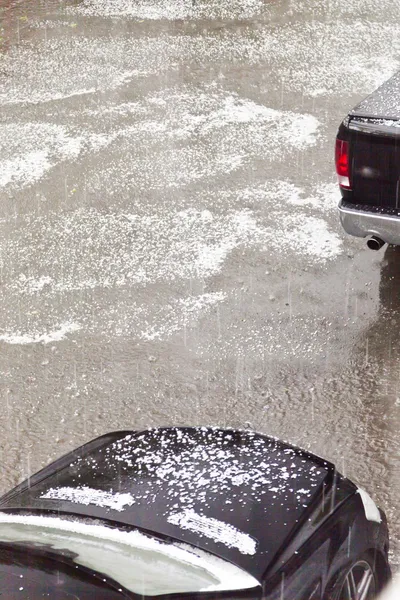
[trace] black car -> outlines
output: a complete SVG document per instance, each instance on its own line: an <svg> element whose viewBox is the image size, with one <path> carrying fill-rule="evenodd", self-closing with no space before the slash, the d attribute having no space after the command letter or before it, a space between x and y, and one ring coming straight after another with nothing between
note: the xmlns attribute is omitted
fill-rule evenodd
<svg viewBox="0 0 400 600"><path fill-rule="evenodd" d="M160 428L141 432L127 431L110 433L94 440L56 461L0 498L0 598L36 600L40 598L65 599L163 598L205 600L218 598L280 600L366 600L375 597L390 578L388 559L388 532L385 518L367 494L337 472L333 464L294 446L254 432L211 428Z"/></svg>

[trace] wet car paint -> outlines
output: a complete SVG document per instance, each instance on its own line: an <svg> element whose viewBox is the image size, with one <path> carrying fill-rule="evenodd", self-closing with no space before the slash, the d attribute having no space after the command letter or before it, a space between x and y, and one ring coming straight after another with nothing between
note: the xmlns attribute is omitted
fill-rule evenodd
<svg viewBox="0 0 400 600"><path fill-rule="evenodd" d="M171 424L248 425L306 447L332 461L370 493L387 512L392 535L393 565L399 560L398 328L398 254L392 247L371 255L362 241L349 239L340 229L335 208L340 196L335 182L332 149L338 123L347 111L398 69L398 8L384 1L372 13L369 2L330 3L310 2L249 3L245 17L233 11L206 13L204 2L186 14L166 13L162 3L142 3L143 13L131 16L84 15L81 3L44 2L32 9L31 2L3 3L0 69L1 134L0 205L1 294L0 361L4 405L0 423L5 434L0 443L3 491L60 454L110 429ZM148 6L158 7L158 18L149 18Z"/></svg>

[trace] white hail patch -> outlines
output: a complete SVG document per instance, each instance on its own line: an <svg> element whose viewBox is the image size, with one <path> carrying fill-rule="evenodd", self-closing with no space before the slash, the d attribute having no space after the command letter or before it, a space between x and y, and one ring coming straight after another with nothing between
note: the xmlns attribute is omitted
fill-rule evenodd
<svg viewBox="0 0 400 600"><path fill-rule="evenodd" d="M235 200L237 202L243 202L243 201L255 203L260 207L267 207L267 213L275 212L279 206L288 214L292 212L291 205L300 208L309 207L313 209L314 216L318 215L317 210L324 214L331 214L337 207L341 197L338 184L329 182L317 184L312 191L307 193L305 189L285 180L273 180L271 179L260 185L233 192L224 192L227 201ZM305 214L299 210L296 214L300 215Z"/></svg>
<svg viewBox="0 0 400 600"><path fill-rule="evenodd" d="M41 342L45 344L63 340L67 334L77 331L82 327L76 323L65 323L56 330L46 333L38 334L40 333L7 333L0 335L0 341L10 344L17 344L21 345L37 343Z"/></svg>
<svg viewBox="0 0 400 600"><path fill-rule="evenodd" d="M228 93L219 87L197 89L191 86L185 86L178 88L172 88L145 98L140 107L123 104L120 110L118 105L107 107L106 114L111 116L120 114L136 122L120 130L118 149L100 163L100 167L88 175L88 188L92 193L109 195L113 198L130 194L141 195L149 190L165 190L165 195L196 181L206 181L211 178L239 171L247 172L253 160L277 161L285 156L316 144L319 136L320 122L312 115L274 109L237 95ZM103 113L97 112L97 117L102 118Z"/></svg>
<svg viewBox="0 0 400 600"><path fill-rule="evenodd" d="M21 291L23 290L25 294L32 295L36 294L44 290L51 285L53 281L51 277L45 276L41 276L36 279L33 277L29 277L22 273L21 273L19 277L19 284Z"/></svg>
<svg viewBox="0 0 400 600"><path fill-rule="evenodd" d="M338 234L329 230L328 225L324 219L299 214L301 215L282 215L280 222L275 232L275 237L272 242L276 247L280 246L289 249L294 250L296 254L307 255L322 261L327 260L331 260L340 254L342 246L342 241Z"/></svg>
<svg viewBox="0 0 400 600"><path fill-rule="evenodd" d="M69 27L74 26L70 21L65 21L58 19L46 19L44 20L32 20L30 23L30 27L38 29L42 29L49 30L53 29Z"/></svg>
<svg viewBox="0 0 400 600"><path fill-rule="evenodd" d="M84 0L79 6L67 9L69 13L88 16L111 17L158 20L193 19L216 19L221 18L228 19L249 18L266 11L264 3L260 0L198 0L194 2L190 0L153 0L114 0Z"/></svg>
<svg viewBox="0 0 400 600"><path fill-rule="evenodd" d="M206 293L199 296L192 296L180 299L172 305L159 311L156 316L156 323L143 331L140 335L141 338L146 340L165 339L191 323L206 315L212 307L224 301L227 294L220 292L213 293Z"/></svg>
<svg viewBox="0 0 400 600"><path fill-rule="evenodd" d="M240 531L235 527L229 524L214 518L211 518L197 514L193 509L187 509L185 511L170 514L167 519L169 523L176 525L183 529L202 535L221 543L230 548L237 548L242 554L253 555L256 553L256 542L251 536Z"/></svg>
<svg viewBox="0 0 400 600"><path fill-rule="evenodd" d="M205 136L214 133L221 135L221 129L228 131L238 127L241 136L246 135L245 131L251 131L252 136L271 136L270 142L274 142L274 153L278 144L292 146L298 149L304 146L315 144L318 130L320 126L318 119L311 115L276 109L235 94L230 94L218 86L213 85L201 89L190 86L167 89L146 99L147 106L152 109L159 118L162 124L166 124L169 135L184 138L201 135Z"/></svg>
<svg viewBox="0 0 400 600"><path fill-rule="evenodd" d="M20 187L37 182L52 166L63 160L76 158L82 150L82 140L71 136L65 128L59 125L40 123L12 123L10 124L0 124L0 187L10 186L15 187Z"/></svg>
<svg viewBox="0 0 400 600"><path fill-rule="evenodd" d="M87 505L93 505L112 509L121 512L128 506L134 505L134 499L132 495L128 493L107 492L88 487L83 485L79 487L67 487L51 488L39 497L41 498L55 500L66 500L72 503Z"/></svg>
<svg viewBox="0 0 400 600"><path fill-rule="evenodd" d="M220 129L243 125L252 130L253 135L278 136L274 145L274 153L279 145L298 148L314 144L320 123L314 116L275 109L235 95L227 95L223 91L206 94L202 93L197 98L195 94L172 94L170 98L168 93L163 95L168 106L171 116L175 116L174 131L201 134L207 134ZM204 102L205 115L196 114ZM259 131L261 127L268 128L265 132ZM258 131L251 129L256 126ZM243 126L240 130L243 136Z"/></svg>
<svg viewBox="0 0 400 600"><path fill-rule="evenodd" d="M110 135L85 133L75 133L60 125L41 123L9 124L0 124L0 188L16 189L34 184L56 165L64 161L73 161L79 158L86 152L97 152L107 146L119 135L118 131Z"/></svg>
<svg viewBox="0 0 400 600"><path fill-rule="evenodd" d="M132 214L105 213L92 209L34 219L29 218L25 227L18 228L7 241L7 257L19 266L20 274L11 286L20 293L30 294L37 289L49 294L87 289L120 287L135 284L149 284L159 281L174 281L178 279L207 278L219 272L228 256L238 246L257 243L262 237L262 231L249 211L243 210L222 215L191 209L174 213L169 210L159 214L148 214L143 216ZM203 303L213 302L213 297L204 296ZM96 259L97 255L101 257L101 269ZM34 259L39 255L40 261Z"/></svg>
<svg viewBox="0 0 400 600"><path fill-rule="evenodd" d="M306 96L311 97L360 93L364 94L368 93L389 77L398 69L399 63L398 56L400 49L399 33L400 27L397 23L374 23L364 19L341 22L340 31L337 26L337 18L330 21L325 18L323 22L316 20L291 23L271 31L265 30L256 35L253 45L252 59L256 63L262 62L259 54L263 48L266 56L271 56L270 66L279 65L283 100L285 94L291 91L301 92ZM343 61L342 56L350 56L351 60Z"/></svg>
<svg viewBox="0 0 400 600"><path fill-rule="evenodd" d="M271 180L262 185L246 188L237 192L226 194L227 200L235 203L252 202L266 217L258 219L259 229L263 234L258 236L260 242L275 250L307 257L318 262L324 262L333 259L341 253L343 243L341 238L336 232L331 230L326 218L336 207L340 198L340 193L336 184L332 183L319 184L312 193L307 194L304 189L284 180ZM314 215L310 215L307 211L308 206L313 209Z"/></svg>
<svg viewBox="0 0 400 600"><path fill-rule="evenodd" d="M324 0L290 0L290 7L292 12L312 14L315 16L329 16L333 19L350 15L352 19L359 17L371 17L372 14L375 21L383 18L386 23L392 13L394 17L398 17L398 5L391 0L382 0L378 3L374 0L348 0L344 2L341 0L329 0L329 4Z"/></svg>
<svg viewBox="0 0 400 600"><path fill-rule="evenodd" d="M0 74L0 104L28 103L35 104L65 99L75 96L86 95L114 89L133 79L167 70L178 48L171 47L172 57L169 53L164 40L143 38L139 39L111 37L98 39L81 36L66 36L59 38L51 38L46 41L22 44L17 47L12 47L2 60L3 70ZM12 87L9 78L5 73L12 70Z"/></svg>
<svg viewBox="0 0 400 600"><path fill-rule="evenodd" d="M312 194L307 195L302 189L290 184L286 184L286 188L289 185L291 189L287 190L286 201L291 205L300 207L309 206L314 209L330 214L337 208L339 201L341 197L339 187L336 182L334 183L318 184Z"/></svg>
<svg viewBox="0 0 400 600"><path fill-rule="evenodd" d="M306 96L338 95L368 92L389 77L398 68L400 47L399 35L400 27L396 22L375 23L362 20L341 23L339 31L335 19L331 22L297 22L271 29L270 24L251 30L232 28L220 35L161 35L156 37L114 36L97 39L80 36L67 36L12 47L2 61L4 74L0 72L0 104L25 102L36 103L65 98L74 95L114 89L135 79L176 69L199 59L222 67L228 64L258 67L273 74L266 84L265 92L282 83L282 98L290 90L301 92ZM8 70L12 72L12 87L7 74ZM343 61L342 56L350 56L351 60ZM160 6L167 6L166 2L160 2ZM227 13L232 14L228 7Z"/></svg>

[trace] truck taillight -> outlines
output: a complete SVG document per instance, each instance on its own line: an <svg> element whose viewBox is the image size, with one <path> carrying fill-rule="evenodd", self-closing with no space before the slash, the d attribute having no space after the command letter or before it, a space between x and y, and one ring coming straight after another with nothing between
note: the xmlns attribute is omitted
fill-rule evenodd
<svg viewBox="0 0 400 600"><path fill-rule="evenodd" d="M335 157L336 169L340 186L347 189L351 189L350 180L349 155L349 142L338 139L336 140Z"/></svg>

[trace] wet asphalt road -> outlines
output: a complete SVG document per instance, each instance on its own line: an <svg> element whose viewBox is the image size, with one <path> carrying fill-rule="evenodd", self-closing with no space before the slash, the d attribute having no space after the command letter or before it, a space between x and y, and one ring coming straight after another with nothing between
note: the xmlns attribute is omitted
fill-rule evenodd
<svg viewBox="0 0 400 600"><path fill-rule="evenodd" d="M400 563L400 438L400 329L399 312L400 250L385 247L375 254L366 249L365 242L347 237L340 229L336 207L339 197L331 160L337 126L350 108L400 67L400 9L393 1L327 0L85 0L81 2L0 0L0 276L1 492L69 449L109 430L172 424L213 424L254 428L291 441L335 461L340 470L364 487L387 512L392 535L392 566Z"/></svg>

